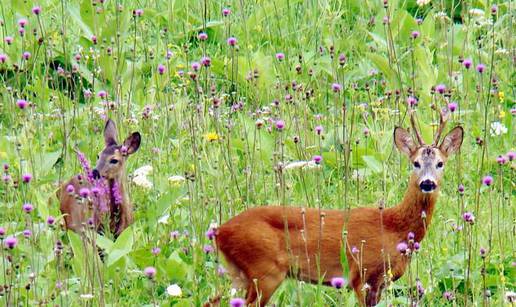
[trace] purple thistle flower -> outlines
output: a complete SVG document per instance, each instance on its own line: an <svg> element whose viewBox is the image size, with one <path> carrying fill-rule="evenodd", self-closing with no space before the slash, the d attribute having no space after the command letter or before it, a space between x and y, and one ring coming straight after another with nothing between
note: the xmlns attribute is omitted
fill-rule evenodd
<svg viewBox="0 0 516 307"><path fill-rule="evenodd" d="M175 230L177 231L171 231L170 234L170 238L174 240L178 239L179 235L180 235L179 231Z"/></svg>
<svg viewBox="0 0 516 307"><path fill-rule="evenodd" d="M479 73L483 73L485 70L485 65L483 64L478 64L476 68L477 72Z"/></svg>
<svg viewBox="0 0 516 307"><path fill-rule="evenodd" d="M222 15L225 17L229 16L231 14L231 10L228 8L224 8L222 11Z"/></svg>
<svg viewBox="0 0 516 307"><path fill-rule="evenodd" d="M0 238L1 240L4 236L6 232L4 228L2 227L0 227Z"/></svg>
<svg viewBox="0 0 516 307"><path fill-rule="evenodd" d="M159 74L162 75L165 73L166 69L166 67L164 65L160 64L159 64L157 68Z"/></svg>
<svg viewBox="0 0 516 307"><path fill-rule="evenodd" d="M215 237L215 233L216 235L215 229L211 228L207 230L205 234L206 236L209 240L213 240Z"/></svg>
<svg viewBox="0 0 516 307"><path fill-rule="evenodd" d="M489 175L485 176L482 180L482 183L487 186L490 186L491 185L493 181L493 177Z"/></svg>
<svg viewBox="0 0 516 307"><path fill-rule="evenodd" d="M412 39L415 39L419 37L420 33L418 31L415 31L411 32L411 35Z"/></svg>
<svg viewBox="0 0 516 307"><path fill-rule="evenodd" d="M282 120L278 120L275 122L275 126L278 131L282 131L285 127L285 122Z"/></svg>
<svg viewBox="0 0 516 307"><path fill-rule="evenodd" d="M313 160L315 164L319 165L322 161L323 160L322 156L318 155L316 155L311 159Z"/></svg>
<svg viewBox="0 0 516 307"><path fill-rule="evenodd" d="M452 292L448 291L447 291L443 293L443 298L447 301L452 301L454 298L454 294Z"/></svg>
<svg viewBox="0 0 516 307"><path fill-rule="evenodd" d="M25 238L30 238L32 234L32 231L28 229L25 229L22 233Z"/></svg>
<svg viewBox="0 0 516 307"><path fill-rule="evenodd" d="M82 198L86 198L90 195L90 191L89 189L84 187L79 190L79 194Z"/></svg>
<svg viewBox="0 0 516 307"><path fill-rule="evenodd" d="M421 281L419 280L417 280L416 285L417 290L420 297L424 295L425 294L425 290Z"/></svg>
<svg viewBox="0 0 516 307"><path fill-rule="evenodd" d="M103 99L105 99L107 96L107 92L104 90L100 90L97 94L97 96Z"/></svg>
<svg viewBox="0 0 516 307"><path fill-rule="evenodd" d="M220 276L224 276L227 272L227 271L223 266L219 265L217 268L217 274Z"/></svg>
<svg viewBox="0 0 516 307"><path fill-rule="evenodd" d="M503 165L507 162L507 158L505 156L501 155L499 155L496 159L496 160L499 165Z"/></svg>
<svg viewBox="0 0 516 307"><path fill-rule="evenodd" d="M155 256L157 256L161 251L162 250L158 247L154 247L153 249L152 247L151 253Z"/></svg>
<svg viewBox="0 0 516 307"><path fill-rule="evenodd" d="M237 43L237 39L235 37L231 37L227 39L227 44L230 46L235 46Z"/></svg>
<svg viewBox="0 0 516 307"><path fill-rule="evenodd" d="M398 242L397 248L396 246L397 251L401 253L402 254L406 254L408 250L408 245L404 242L400 242L399 244Z"/></svg>
<svg viewBox="0 0 516 307"><path fill-rule="evenodd" d="M208 67L211 66L211 58L207 56L203 56L200 61L201 63L204 67Z"/></svg>
<svg viewBox="0 0 516 307"><path fill-rule="evenodd" d="M338 58L339 62L339 63L341 66L345 65L346 61L347 60L345 55L344 54L340 54Z"/></svg>
<svg viewBox="0 0 516 307"><path fill-rule="evenodd" d="M47 219L47 224L50 226L54 225L55 221L55 218L52 216L48 216Z"/></svg>
<svg viewBox="0 0 516 307"><path fill-rule="evenodd" d="M25 213L31 213L34 209L33 205L29 203L24 203L26 204L23 204L22 208Z"/></svg>
<svg viewBox="0 0 516 307"><path fill-rule="evenodd" d="M470 69L473 63L471 59L464 59L463 64L466 69Z"/></svg>
<svg viewBox="0 0 516 307"><path fill-rule="evenodd" d="M346 282L346 280L344 278L340 277L335 277L331 279L331 284L334 288L339 289L343 288L345 286Z"/></svg>
<svg viewBox="0 0 516 307"><path fill-rule="evenodd" d="M6 54L0 54L0 63L5 64L8 58Z"/></svg>
<svg viewBox="0 0 516 307"><path fill-rule="evenodd" d="M352 254L358 254L360 252L358 248L356 246L352 246L351 251Z"/></svg>
<svg viewBox="0 0 516 307"><path fill-rule="evenodd" d="M137 9L133 11L133 16L140 17L142 16L144 12L143 9Z"/></svg>
<svg viewBox="0 0 516 307"><path fill-rule="evenodd" d="M435 90L440 94L444 94L444 93L446 90L446 86L443 84L438 84L437 86L436 84Z"/></svg>
<svg viewBox="0 0 516 307"><path fill-rule="evenodd" d="M230 306L233 307L244 307L245 305L245 300L241 298L232 298L230 301Z"/></svg>
<svg viewBox="0 0 516 307"><path fill-rule="evenodd" d="M4 242L5 246L9 249L14 249L16 246L18 242L16 238L12 236L10 236L6 238Z"/></svg>
<svg viewBox="0 0 516 307"><path fill-rule="evenodd" d="M485 258L487 254L487 250L485 248L481 247L479 251L480 252L480 256L483 258Z"/></svg>
<svg viewBox="0 0 516 307"><path fill-rule="evenodd" d="M452 102L448 104L448 109L449 109L451 113L453 113L457 110L458 106L458 104L454 102Z"/></svg>
<svg viewBox="0 0 516 307"><path fill-rule="evenodd" d="M465 189L463 184L459 184L458 189L458 191L460 194L464 194Z"/></svg>
<svg viewBox="0 0 516 307"><path fill-rule="evenodd" d="M208 34L204 32L202 32L198 34L198 39L202 41L206 41L208 38Z"/></svg>
<svg viewBox="0 0 516 307"><path fill-rule="evenodd" d="M414 251L418 252L420 250L421 246L419 242L415 242L413 246Z"/></svg>
<svg viewBox="0 0 516 307"><path fill-rule="evenodd" d="M516 152L512 151L508 151L510 152L506 152L508 153L506 154L509 161L511 161L515 160L516 156Z"/></svg>
<svg viewBox="0 0 516 307"><path fill-rule="evenodd" d="M192 70L197 72L197 70L198 72L201 66L201 64L197 62L193 62L191 65Z"/></svg>
<svg viewBox="0 0 516 307"><path fill-rule="evenodd" d="M203 250L205 254L209 254L215 251L214 250L214 249L212 245L204 245Z"/></svg>
<svg viewBox="0 0 516 307"><path fill-rule="evenodd" d="M73 194L75 191L75 189L73 185L72 184L69 184L68 186L67 184L66 191L68 194Z"/></svg>
<svg viewBox="0 0 516 307"><path fill-rule="evenodd" d="M331 87L333 92L337 93L341 92L342 88L342 85L338 83L333 83Z"/></svg>
<svg viewBox="0 0 516 307"><path fill-rule="evenodd" d="M41 7L39 6L34 6L32 9L32 13L35 15L39 15L41 12Z"/></svg>
<svg viewBox="0 0 516 307"><path fill-rule="evenodd" d="M418 102L417 98L416 98L413 96L409 96L407 99L407 103L410 107L414 107Z"/></svg>
<svg viewBox="0 0 516 307"><path fill-rule="evenodd" d="M31 53L27 51L25 51L24 53L23 51L22 58L25 60L29 60L30 56L31 58Z"/></svg>
<svg viewBox="0 0 516 307"><path fill-rule="evenodd" d="M317 135L321 135L323 132L324 131L323 126L319 125L315 127L315 131Z"/></svg>
<svg viewBox="0 0 516 307"><path fill-rule="evenodd" d="M92 42L95 46L97 43L97 36L93 35L92 34L91 39Z"/></svg>
<svg viewBox="0 0 516 307"><path fill-rule="evenodd" d="M9 45L11 45L13 43L14 39L14 38L10 36L6 36L4 39L5 42Z"/></svg>
<svg viewBox="0 0 516 307"><path fill-rule="evenodd" d="M407 238L409 241L413 241L415 237L415 234L413 232L409 232L407 236Z"/></svg>
<svg viewBox="0 0 516 307"><path fill-rule="evenodd" d="M32 179L32 175L29 173L24 174L22 175L22 179L23 183L30 183L30 182Z"/></svg>
<svg viewBox="0 0 516 307"><path fill-rule="evenodd" d="M276 55L275 55L277 60L279 61L283 61L285 58L285 54L280 52L281 53L276 53Z"/></svg>
<svg viewBox="0 0 516 307"><path fill-rule="evenodd" d="M86 88L83 92L85 98L88 99L92 97L92 93L91 90L87 89Z"/></svg>
<svg viewBox="0 0 516 307"><path fill-rule="evenodd" d="M463 215L463 220L468 223L470 224L474 224L475 218L473 214L474 213L469 212L465 212Z"/></svg>
<svg viewBox="0 0 516 307"><path fill-rule="evenodd" d="M18 25L23 28L27 25L28 22L27 19L22 18L18 20Z"/></svg>
<svg viewBox="0 0 516 307"><path fill-rule="evenodd" d="M19 27L18 32L20 35L20 36L24 36L25 32L26 32L25 28L20 28Z"/></svg>
<svg viewBox="0 0 516 307"><path fill-rule="evenodd" d="M492 15L496 15L498 11L498 6L495 4L494 3L491 7L491 13Z"/></svg>
<svg viewBox="0 0 516 307"><path fill-rule="evenodd" d="M157 272L155 268L151 266L144 268L144 274L147 278L152 279L155 277Z"/></svg>
<svg viewBox="0 0 516 307"><path fill-rule="evenodd" d="M16 103L16 105L17 105L19 109L23 110L24 109L28 106L28 102L26 100L22 99L18 99Z"/></svg>

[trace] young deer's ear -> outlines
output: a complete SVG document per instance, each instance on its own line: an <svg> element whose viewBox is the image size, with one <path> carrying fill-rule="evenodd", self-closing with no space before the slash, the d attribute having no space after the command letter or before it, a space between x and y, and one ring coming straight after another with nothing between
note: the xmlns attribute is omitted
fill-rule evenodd
<svg viewBox="0 0 516 307"><path fill-rule="evenodd" d="M127 154L132 154L136 152L139 149L141 141L141 136L139 132L134 132L124 141L123 145L126 146L127 150Z"/></svg>
<svg viewBox="0 0 516 307"><path fill-rule="evenodd" d="M104 130L104 136L105 144L106 146L113 145L117 144L117 129L115 123L110 119L107 120Z"/></svg>
<svg viewBox="0 0 516 307"><path fill-rule="evenodd" d="M448 156L458 151L461 146L463 139L464 132L462 127L461 126L457 126L450 131L443 140L440 145L439 148L441 152Z"/></svg>
<svg viewBox="0 0 516 307"><path fill-rule="evenodd" d="M413 152L417 149L415 143L414 143L412 138L408 132L404 129L400 127L396 127L394 131L394 141L398 149L405 154L410 157Z"/></svg>

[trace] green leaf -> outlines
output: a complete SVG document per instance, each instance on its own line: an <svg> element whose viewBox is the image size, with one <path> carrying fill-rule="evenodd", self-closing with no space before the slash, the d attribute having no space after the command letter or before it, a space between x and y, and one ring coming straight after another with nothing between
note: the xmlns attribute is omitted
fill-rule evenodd
<svg viewBox="0 0 516 307"><path fill-rule="evenodd" d="M181 281L187 280L191 272L190 266L183 261L180 257L176 250L169 257L165 263L162 268L165 272L168 278L178 282L183 282Z"/></svg>
<svg viewBox="0 0 516 307"><path fill-rule="evenodd" d="M67 233L73 253L72 262L72 267L74 271L77 276L83 276L84 272L84 243L78 234L74 232L69 230Z"/></svg>
<svg viewBox="0 0 516 307"><path fill-rule="evenodd" d="M366 164L368 168L372 170L373 172L378 173L382 172L383 166L382 168L382 163L377 160L374 156L367 156L363 155L362 158Z"/></svg>
<svg viewBox="0 0 516 307"><path fill-rule="evenodd" d="M115 242L112 247L112 251L108 254L108 258L106 262L106 266L110 267L112 265L131 251L134 243L133 231L132 227L128 227L130 228L125 229Z"/></svg>

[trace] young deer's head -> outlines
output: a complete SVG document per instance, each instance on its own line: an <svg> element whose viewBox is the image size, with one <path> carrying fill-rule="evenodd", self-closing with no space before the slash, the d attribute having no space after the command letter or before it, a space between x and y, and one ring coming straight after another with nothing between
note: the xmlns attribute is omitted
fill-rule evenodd
<svg viewBox="0 0 516 307"><path fill-rule="evenodd" d="M449 156L458 151L463 141L463 128L460 126L453 128L439 144L439 140L446 123L448 115L447 109L443 108L439 113L440 117L440 124L432 144L430 145L425 144L415 124L414 114L412 110L410 118L412 127L415 134L418 144L415 143L409 133L405 129L398 127L394 129L394 141L398 149L409 157L414 167L412 176L418 186L423 193L432 193L438 188L443 174L444 167Z"/></svg>
<svg viewBox="0 0 516 307"><path fill-rule="evenodd" d="M117 129L115 124L110 118L106 123L104 131L105 148L100 152L96 166L93 171L93 175L95 179L102 177L106 179L116 179L123 175L126 161L128 156L136 152L140 146L141 140L141 136L139 132L133 132L120 146L117 141Z"/></svg>

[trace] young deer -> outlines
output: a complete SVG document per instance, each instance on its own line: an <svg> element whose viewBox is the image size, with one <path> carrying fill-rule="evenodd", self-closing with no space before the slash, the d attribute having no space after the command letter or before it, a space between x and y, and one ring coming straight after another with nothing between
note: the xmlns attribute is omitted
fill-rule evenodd
<svg viewBox="0 0 516 307"><path fill-rule="evenodd" d="M415 242L421 242L431 221L437 198L445 163L449 156L459 150L463 139L463 130L460 126L453 128L438 146L440 135L445 125L447 113L445 108L440 113L440 125L434 141L431 145L426 145L416 128L412 113L411 122L419 144L414 143L407 130L397 127L394 131L394 141L398 149L407 155L414 166L404 198L397 206L385 209L379 208L356 208L348 211L308 209L295 207L271 206L252 208L229 220L218 229L216 235L217 248L225 259L235 287L247 289L246 300L247 304L265 305L282 281L288 276L316 284L321 279L326 285L335 277L342 277L344 273L341 260L341 251L345 248L349 272L350 285L354 290L361 305L374 306L380 301L380 296L390 268L393 282L403 275L410 258L402 254L396 249L399 243L407 240L407 234L412 231ZM362 248L358 257L352 254L352 247ZM343 239L343 230L347 230L347 238Z"/></svg>
<svg viewBox="0 0 516 307"><path fill-rule="evenodd" d="M82 175L75 176L61 186L57 193L60 203L60 209L64 217L66 228L82 233L87 223L93 224L98 231L102 230L102 218L108 215L111 232L117 236L133 222L133 208L124 190L125 164L128 156L136 152L140 146L141 140L140 133L134 132L119 146L117 142L117 129L115 123L109 119L106 123L104 130L105 147L99 155L96 167L86 177Z"/></svg>

